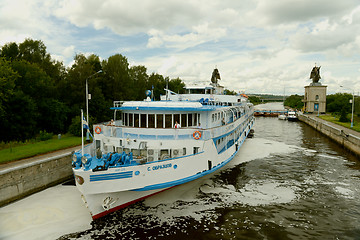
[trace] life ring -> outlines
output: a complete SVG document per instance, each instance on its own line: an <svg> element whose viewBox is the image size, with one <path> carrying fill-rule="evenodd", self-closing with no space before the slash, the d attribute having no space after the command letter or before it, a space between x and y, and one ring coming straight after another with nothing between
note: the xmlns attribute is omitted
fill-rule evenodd
<svg viewBox="0 0 360 240"><path fill-rule="evenodd" d="M101 131L101 127L97 126L95 129L95 133L100 134L102 130Z"/></svg>
<svg viewBox="0 0 360 240"><path fill-rule="evenodd" d="M201 138L201 132L199 131L195 131L193 134L193 138L197 140Z"/></svg>

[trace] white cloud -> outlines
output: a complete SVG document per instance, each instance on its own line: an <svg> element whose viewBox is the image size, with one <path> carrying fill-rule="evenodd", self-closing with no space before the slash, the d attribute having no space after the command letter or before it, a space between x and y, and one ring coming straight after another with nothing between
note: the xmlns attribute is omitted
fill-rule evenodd
<svg viewBox="0 0 360 240"><path fill-rule="evenodd" d="M150 37L148 42L147 47L151 48L162 47L174 47L180 49L184 49L195 46L201 44L205 42L216 41L226 36L226 29L220 28L211 28L208 23L206 23L201 25L193 26L191 32L182 35L178 34L169 35L161 31L156 30L152 29L148 33Z"/></svg>
<svg viewBox="0 0 360 240"><path fill-rule="evenodd" d="M258 14L263 24L288 24L294 22L304 22L324 17L336 17L345 13L351 10L359 4L356 0L331 1L325 0L282 0L274 1L260 0L255 13Z"/></svg>
<svg viewBox="0 0 360 240"><path fill-rule="evenodd" d="M68 58L74 56L75 48L75 47L76 46L73 45L69 46L63 49L65 50L62 51L62 55L66 58Z"/></svg>
<svg viewBox="0 0 360 240"><path fill-rule="evenodd" d="M328 84L329 91L335 91L339 81L350 81L354 87L359 82L360 56L360 5L357 0L328 1L324 0L280 0L276 1L260 0L214 0L210 1L200 0L136 0L130 1L120 0L60 0L55 2L38 0L3 0L0 9L0 45L11 41L22 42L26 37L42 40L54 58L65 61L65 65L69 64L76 53L94 53L102 58L118 53L124 53L131 63L145 65L149 70L174 78L179 77L187 82L196 81L209 81L213 69L217 64L222 77L221 84L232 90L247 90L247 92L282 93L285 84L287 94L303 93L303 86L309 84L309 74L314 62L320 62L324 71L323 84Z"/></svg>
<svg viewBox="0 0 360 240"><path fill-rule="evenodd" d="M202 12L197 11L197 1L181 1L167 0L157 1L143 0L123 1L113 0L99 1L77 0L64 0L60 3L60 7L56 12L57 16L68 20L77 26L82 27L91 25L98 29L108 28L120 35L129 35L141 32L147 32L150 28L154 28L164 30L177 25L186 25L198 20Z"/></svg>

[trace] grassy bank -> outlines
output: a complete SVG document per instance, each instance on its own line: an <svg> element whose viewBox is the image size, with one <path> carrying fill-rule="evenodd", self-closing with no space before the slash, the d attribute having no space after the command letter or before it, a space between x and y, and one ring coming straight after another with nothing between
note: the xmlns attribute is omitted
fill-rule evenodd
<svg viewBox="0 0 360 240"><path fill-rule="evenodd" d="M56 135L52 139L44 141L23 143L12 143L2 144L0 152L0 164L34 156L50 152L75 146L81 145L81 137L77 137L70 135L63 135L59 140Z"/></svg>
<svg viewBox="0 0 360 240"><path fill-rule="evenodd" d="M339 116L335 116L328 114L324 115L321 115L318 117L324 120L329 121L342 126L352 129L356 131L360 132L360 117L354 116L354 121L353 128L351 128L351 123L349 122L340 122L339 120Z"/></svg>

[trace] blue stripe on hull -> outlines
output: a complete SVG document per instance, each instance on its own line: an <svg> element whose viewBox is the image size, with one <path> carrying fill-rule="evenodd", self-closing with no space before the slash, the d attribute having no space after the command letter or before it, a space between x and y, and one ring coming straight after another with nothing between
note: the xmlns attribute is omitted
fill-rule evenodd
<svg viewBox="0 0 360 240"><path fill-rule="evenodd" d="M128 172L112 173L108 174L90 175L90 182L99 181L110 180L119 179L128 178L132 178L133 172L134 171L126 171Z"/></svg>

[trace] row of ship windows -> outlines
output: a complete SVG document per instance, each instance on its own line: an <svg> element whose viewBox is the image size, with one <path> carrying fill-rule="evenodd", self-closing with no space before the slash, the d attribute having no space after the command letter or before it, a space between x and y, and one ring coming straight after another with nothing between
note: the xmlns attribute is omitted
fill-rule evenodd
<svg viewBox="0 0 360 240"><path fill-rule="evenodd" d="M240 127L243 128L241 127L245 124L242 124L238 127L239 128L227 136L221 138L216 141L218 142L216 142L218 146L222 143L227 139L230 140L234 138L237 139L240 137Z"/></svg>
<svg viewBox="0 0 360 240"><path fill-rule="evenodd" d="M174 127L176 121L178 123L183 127L187 127L198 126L198 122L200 121L200 114L195 113L181 114L145 114L127 113L123 113L122 116L123 122L125 126L145 128L170 128Z"/></svg>
<svg viewBox="0 0 360 240"><path fill-rule="evenodd" d="M231 117L239 118L241 116L242 112L240 108L231 108L231 111L229 108L228 110L215 113L212 114L212 122L216 122L221 120L223 119L225 120L233 118Z"/></svg>

